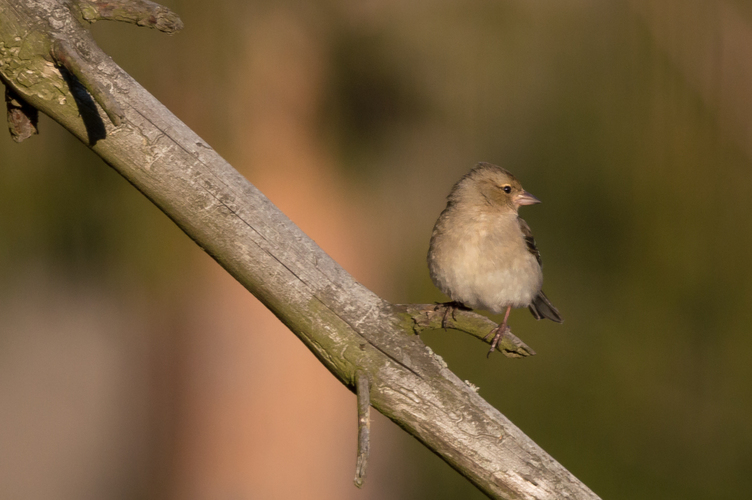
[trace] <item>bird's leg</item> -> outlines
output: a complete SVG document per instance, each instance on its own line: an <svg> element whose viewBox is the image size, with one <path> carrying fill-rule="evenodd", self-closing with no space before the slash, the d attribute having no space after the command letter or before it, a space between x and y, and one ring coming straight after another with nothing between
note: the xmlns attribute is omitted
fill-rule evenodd
<svg viewBox="0 0 752 500"><path fill-rule="evenodd" d="M498 344L505 331L509 330L509 327L507 325L508 318L510 314L512 306L508 306L502 323L495 328L490 331L484 338L484 340L487 340L489 336L494 335L491 343L491 347L487 355L489 357L491 353L495 351Z"/></svg>
<svg viewBox="0 0 752 500"><path fill-rule="evenodd" d="M470 309L465 306L461 303L456 301L449 301L451 302L442 303L437 305L437 310L439 306L445 308L444 313L442 319L442 328L446 330L448 328L447 323L450 314L451 314L452 320L455 321L454 313L457 309L470 311Z"/></svg>
<svg viewBox="0 0 752 500"><path fill-rule="evenodd" d="M452 315L453 319L454 319L453 315L453 311L454 309L451 305L447 305L446 307L445 305L445 310L442 319L442 328L446 330L447 328L447 322L448 316L451 311Z"/></svg>

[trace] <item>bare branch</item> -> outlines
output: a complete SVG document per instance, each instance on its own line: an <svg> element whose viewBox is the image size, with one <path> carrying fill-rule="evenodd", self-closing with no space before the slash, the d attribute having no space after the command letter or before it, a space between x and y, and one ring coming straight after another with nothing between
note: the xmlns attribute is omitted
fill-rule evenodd
<svg viewBox="0 0 752 500"><path fill-rule="evenodd" d="M426 445L490 497L512 499L594 499L598 497L447 368L415 335L416 324L434 325L434 314L414 315L381 299L352 278L252 185L97 47L70 1L19 2L15 0L0 0L0 78L25 102L52 117L92 149L154 203L186 233L287 325L333 375L353 391L360 373L367 375L371 405ZM60 67L72 73L90 92L110 118L105 120L100 109L82 101ZM460 311L456 324L463 329L473 321L481 322L467 331L488 332L487 325ZM523 344L505 348L509 352L533 352Z"/></svg>
<svg viewBox="0 0 752 500"><path fill-rule="evenodd" d="M396 310L403 312L409 316L414 321L413 328L416 334L428 329L440 329L446 327L458 330L469 334L490 344L490 339L486 338L491 330L497 326L494 322L487 318L471 311L458 309L453 310L450 314L446 314L446 304L401 304L395 306ZM535 351L514 335L507 330L497 345L497 350L501 351L507 357L517 358L535 355Z"/></svg>
<svg viewBox="0 0 752 500"><path fill-rule="evenodd" d="M77 3L83 19L91 23L101 20L111 20L125 22L157 29L168 34L173 34L183 29L183 24L179 16L166 7L147 0L79 0Z"/></svg>

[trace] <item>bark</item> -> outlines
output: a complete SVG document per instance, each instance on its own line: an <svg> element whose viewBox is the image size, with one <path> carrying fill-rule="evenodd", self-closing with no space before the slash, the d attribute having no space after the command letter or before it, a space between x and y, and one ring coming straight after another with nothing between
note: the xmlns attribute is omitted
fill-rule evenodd
<svg viewBox="0 0 752 500"><path fill-rule="evenodd" d="M288 219L271 202L98 48L87 30L87 24L101 18L127 21L171 32L180 29L180 19L166 8L146 1L0 0L0 77L18 107L29 106L50 116L82 141L138 189L287 325L340 381L354 391L358 372L368 378L371 405L426 445L490 497L513 499L595 499L594 494L460 379L422 343L415 330L440 324L430 306L394 306L359 284ZM482 337L489 329L476 315L462 311L450 323ZM509 355L525 356L533 352L512 336L502 346Z"/></svg>

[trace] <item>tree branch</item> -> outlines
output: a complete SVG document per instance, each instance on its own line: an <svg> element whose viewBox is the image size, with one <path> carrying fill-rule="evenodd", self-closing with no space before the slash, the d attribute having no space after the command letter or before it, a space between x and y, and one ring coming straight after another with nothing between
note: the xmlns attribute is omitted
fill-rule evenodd
<svg viewBox="0 0 752 500"><path fill-rule="evenodd" d="M95 1L53 0L38 2L0 1L0 79L25 102L52 117L87 145L152 201L186 233L287 325L337 379L354 391L357 373L362 372L370 380L370 404L426 445L492 498L593 499L598 497L449 370L420 340L413 330L435 325L434 315L387 303L357 282L212 149L98 48L86 29L87 19L79 14ZM506 352L533 352L514 343ZM84 85L79 87L60 70L64 68ZM458 327L473 320L460 311ZM99 9L100 18L118 18Z"/></svg>
<svg viewBox="0 0 752 500"><path fill-rule="evenodd" d="M76 4L80 10L82 18L88 22L93 23L99 20L114 20L154 28L169 34L182 30L183 24L179 17L168 8L147 0L79 0Z"/></svg>
<svg viewBox="0 0 752 500"><path fill-rule="evenodd" d="M455 309L450 314L445 315L446 306L442 304L401 304L394 306L396 310L404 313L413 320L413 329L417 335L425 330L451 328L467 333L489 344L492 340L487 338L489 333L497 324L485 317L471 311ZM507 330L497 345L497 350L501 351L506 357L517 358L535 355L535 351L528 346L508 330Z"/></svg>

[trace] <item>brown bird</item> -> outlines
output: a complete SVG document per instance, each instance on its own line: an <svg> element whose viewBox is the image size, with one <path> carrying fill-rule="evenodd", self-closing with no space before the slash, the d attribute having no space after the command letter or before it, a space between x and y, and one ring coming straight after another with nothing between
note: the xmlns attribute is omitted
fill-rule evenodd
<svg viewBox="0 0 752 500"><path fill-rule="evenodd" d="M520 206L541 203L537 198L523 189L519 181L507 170L489 163L480 163L458 181L451 190L446 207L439 217L433 230L428 255L428 266L433 283L452 300L447 306L447 313L457 307L487 310L497 314L504 312L504 321L486 336L494 335L489 353L493 352L502 336L508 328L507 323L512 308L528 307L536 319L546 318L559 323L564 322L559 313L541 289L543 279L540 255L528 224L517 215Z"/></svg>

